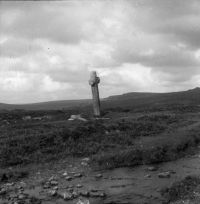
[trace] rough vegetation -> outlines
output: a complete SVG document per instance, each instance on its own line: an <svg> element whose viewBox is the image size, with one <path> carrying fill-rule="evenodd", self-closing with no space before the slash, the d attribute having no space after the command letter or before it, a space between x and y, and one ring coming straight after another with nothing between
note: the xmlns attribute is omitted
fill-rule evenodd
<svg viewBox="0 0 200 204"><path fill-rule="evenodd" d="M19 170L0 170L0 183L3 182L8 182L15 181L21 179L22 179L28 176L28 172L25 170L21 169Z"/></svg>
<svg viewBox="0 0 200 204"><path fill-rule="evenodd" d="M86 183L89 176L92 181L98 181L99 178L108 180L116 183L111 186L116 191L115 187L117 182L125 182L126 177L122 178L107 177L101 174L97 177L93 175L86 175L94 171L94 167L98 167L99 172L104 172L104 169L120 167L134 166L144 164L152 164L148 166L156 167L162 165L151 165L176 159L195 152L196 148L200 142L200 107L192 105L175 105L154 105L150 106L121 108L122 107L107 108L103 110L104 120L95 120L87 110L82 116L89 121L67 121L71 114L78 114L83 111L77 110L43 111L26 111L22 110L6 111L2 111L0 118L0 167L5 169L0 171L0 193L9 200L11 195L9 188L13 192L17 191L17 198L13 198L13 201L18 201L21 196L27 195L19 189L22 179L29 185L31 175L33 178L32 184L36 186L34 179L38 178L38 182L45 179L45 185L36 184L40 187L39 193L45 191L46 196L54 201L61 198L59 193L55 198L55 192L61 191L66 187L70 189L79 191L88 186L81 184L84 178ZM162 190L162 194L167 203L172 203L187 199L194 201L196 198L189 195L197 196L193 192L198 192L199 182L199 177L186 177L186 179ZM142 175L143 181L153 179L167 180L170 176L173 180L176 174L169 175L168 169L161 169L156 172L147 171L148 175ZM35 203L42 203L38 198L38 194L35 198L30 196L22 198L24 202ZM54 175L60 178L54 181L52 185L46 186L47 182ZM66 195L71 198L76 199L80 196L69 194L62 194L62 200L66 200ZM27 170L23 169L27 167L32 170L32 166L35 168L33 176L31 172L27 179ZM78 178L73 174L79 174L84 172L83 178ZM51 175L48 165L54 168ZM117 189L125 188L123 183L120 187L117 184ZM27 186L20 186L27 190ZM136 185L129 182L127 185ZM74 164L70 159L76 160ZM40 164L42 168L38 170ZM71 181L72 186L68 186ZM91 195L95 192L90 191ZM57 168L60 162L61 166ZM104 199L104 193L101 199ZM92 196L88 198L93 199ZM57 182L56 186L53 185Z"/></svg>
<svg viewBox="0 0 200 204"><path fill-rule="evenodd" d="M162 189L161 194L166 198L166 202L168 203L182 200L184 204L185 199L186 200L195 201L197 198L198 200L197 196L199 197L200 189L200 177L196 176L187 176L187 177L180 181L174 183L171 187ZM189 202L190 201L186 202L189 203ZM190 203L192 203L191 201Z"/></svg>
<svg viewBox="0 0 200 204"><path fill-rule="evenodd" d="M182 114L163 112L152 112L142 113L136 116L132 112L130 117L120 117L122 111L118 112L118 116L109 120L91 120L87 122L75 121L66 121L71 112L44 112L40 111L39 115L52 114L51 120L31 121L21 121L20 119L24 114L24 112L16 111L14 112L4 113L4 120L7 115L9 123L0 127L1 138L0 139L1 150L0 148L0 162L1 166L8 166L12 165L42 162L60 159L67 156L92 156L95 162L105 168L109 168L125 166L132 166L145 163L155 163L172 160L178 158L188 149L197 145L200 140L200 136L197 130L187 133L171 133L178 128L191 123L188 119L184 118ZM28 114L37 115L34 111ZM169 132L167 136L164 133Z"/></svg>

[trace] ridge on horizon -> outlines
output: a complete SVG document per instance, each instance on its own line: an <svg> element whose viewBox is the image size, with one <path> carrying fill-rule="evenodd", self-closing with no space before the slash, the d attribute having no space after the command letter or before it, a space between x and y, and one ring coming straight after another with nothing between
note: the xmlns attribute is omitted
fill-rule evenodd
<svg viewBox="0 0 200 204"><path fill-rule="evenodd" d="M183 91L171 92L164 92L160 93L154 92L130 92L118 95L114 95L104 98L101 99L102 104L106 106L123 106L127 105L128 106L138 104L158 103L162 102L163 103L165 102L170 103L174 102L179 103L186 101L192 103L196 103L200 104L200 94L195 94L198 92L200 93L200 87L195 87L195 88ZM65 109L75 107L81 107L91 105L92 99L71 99L69 100L64 100L48 101L32 103L20 104L14 104L0 103L0 109L6 109L10 110L15 109L22 109L33 110L46 109L50 110L51 108L52 110L59 109ZM127 101L123 105L122 101Z"/></svg>
<svg viewBox="0 0 200 204"><path fill-rule="evenodd" d="M119 96L123 96L129 94L162 94L177 93L181 92L196 91L200 91L200 87L194 87L196 88L185 90L180 91L166 92L149 92L143 91L145 92L140 91L136 91L123 93L121 94L113 95L103 98L101 98L102 100L107 99L111 97ZM68 102L84 101L89 101L93 99L82 98L84 99L66 99L58 100L46 101L42 101L30 103L4 103L0 102L0 104L13 105L30 105L37 104L48 103L63 102L70 101Z"/></svg>

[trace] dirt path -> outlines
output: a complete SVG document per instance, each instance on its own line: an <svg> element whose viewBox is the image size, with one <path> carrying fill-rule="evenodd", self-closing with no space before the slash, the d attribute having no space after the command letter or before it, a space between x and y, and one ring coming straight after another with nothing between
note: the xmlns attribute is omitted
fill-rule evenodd
<svg viewBox="0 0 200 204"><path fill-rule="evenodd" d="M9 203L7 198L15 197L18 193L17 189L23 188L23 193L41 199L42 204L62 204L66 203L71 204L77 204L78 198L67 201L60 197L51 195L53 190L58 188L57 192L61 195L71 189L77 192L93 192L93 196L87 197L91 204L142 204L146 203L151 204L158 204L162 203L163 199L160 194L160 190L164 187L168 187L173 183L180 180L189 175L200 175L200 146L198 152L195 156L190 156L174 161L163 163L159 165L152 171L145 165L132 168L120 168L112 170L100 171L95 171L91 170L89 165L84 165L80 163L83 161L73 159L49 165L50 166L41 165L41 167L30 167L32 172L29 178L23 180L12 184L12 191L8 193L8 195L4 197L0 197L0 203ZM186 127L179 128L174 134L185 134L200 126L200 121L196 121L196 122ZM44 188L45 184L51 177L58 183L47 188ZM169 172L168 178L160 178L158 175L163 172ZM66 180L66 176L62 175L65 173L73 179ZM76 173L81 173L81 176L74 177ZM95 193L99 195L103 196L95 196ZM105 198L102 193L106 194ZM99 178L96 178L97 174Z"/></svg>
<svg viewBox="0 0 200 204"><path fill-rule="evenodd" d="M89 170L89 167L85 167L85 170L75 162L71 162L64 163L60 166L47 170L40 172L39 171L34 174L28 179L23 180L21 183L17 182L14 186L24 185L24 193L41 199L43 204L62 204L64 203L73 204L77 203L77 199L65 201L63 199L50 196L48 192L51 189L44 189L42 183L53 176L58 183L59 192L60 194L64 193L69 186L70 186L79 191L86 191L97 190L100 192L105 192L107 196L104 198L87 198L91 204L137 204L142 204L146 203L159 204L163 201L159 191L164 187L168 187L174 182L182 179L188 175L196 175L200 174L200 149L199 153L194 156L183 158L176 161L164 163L157 166L157 170L153 171L148 170L148 166L141 166L134 168L120 168L112 170L94 172ZM80 172L80 169L83 175L82 177L73 179L70 181L66 181L63 177L63 173L68 171L69 175L73 171ZM158 173L167 171L171 172L169 178L159 178ZM96 174L102 174L102 178L96 178ZM77 184L81 184L81 188L77 188ZM0 199L0 204L4 201Z"/></svg>

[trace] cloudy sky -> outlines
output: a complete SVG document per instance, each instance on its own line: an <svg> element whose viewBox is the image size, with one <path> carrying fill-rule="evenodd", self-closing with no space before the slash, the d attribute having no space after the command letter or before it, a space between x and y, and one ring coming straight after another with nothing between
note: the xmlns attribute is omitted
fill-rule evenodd
<svg viewBox="0 0 200 204"><path fill-rule="evenodd" d="M88 84L90 70L96 70L101 77L100 90L101 97L133 91L168 92L188 89L200 86L200 0L194 0L108 0L80 1L34 1L30 2L20 1L6 2L0 1L0 102L11 103L27 103L43 101L87 98L91 97L90 88Z"/></svg>

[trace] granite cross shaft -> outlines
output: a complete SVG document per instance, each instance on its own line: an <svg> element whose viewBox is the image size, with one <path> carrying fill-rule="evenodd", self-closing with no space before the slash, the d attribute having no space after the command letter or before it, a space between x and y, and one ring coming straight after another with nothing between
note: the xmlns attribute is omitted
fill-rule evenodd
<svg viewBox="0 0 200 204"><path fill-rule="evenodd" d="M93 104L94 116L96 117L100 117L101 114L100 109L100 100L99 95L98 84L100 83L100 79L101 78L97 77L96 71L92 71L90 75L89 85L91 86L92 92Z"/></svg>

